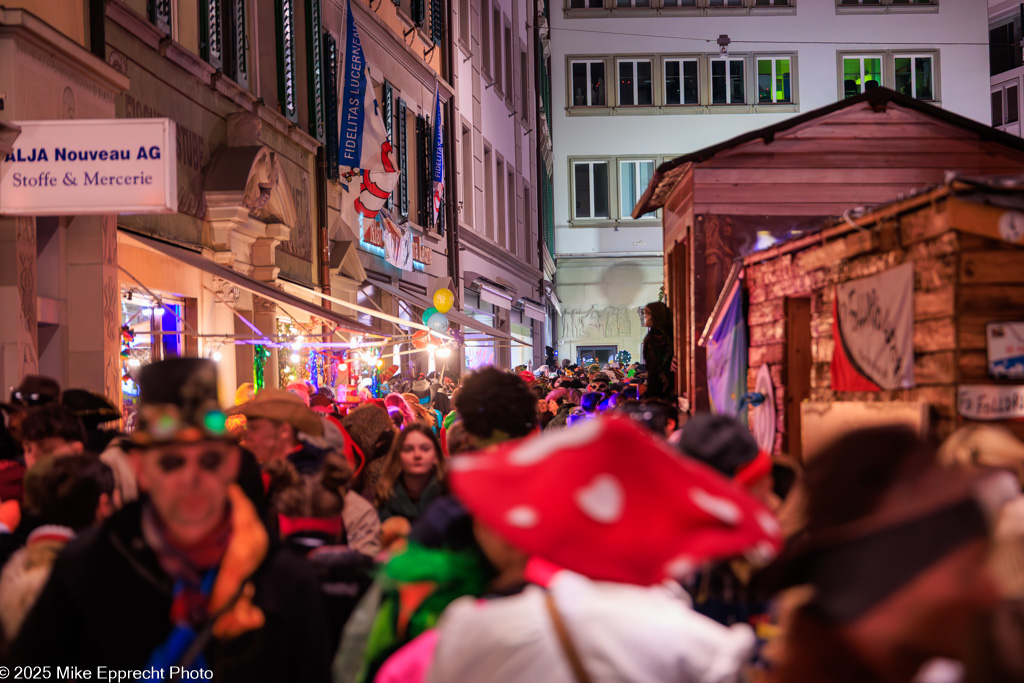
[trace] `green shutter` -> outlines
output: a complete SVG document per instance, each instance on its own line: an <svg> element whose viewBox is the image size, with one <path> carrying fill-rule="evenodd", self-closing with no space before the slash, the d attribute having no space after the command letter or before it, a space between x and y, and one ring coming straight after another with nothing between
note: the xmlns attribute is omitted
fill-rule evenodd
<svg viewBox="0 0 1024 683"><path fill-rule="evenodd" d="M280 112L291 121L297 121L297 99L295 49L295 21L294 0L276 0L277 27L278 97Z"/></svg>
<svg viewBox="0 0 1024 683"><path fill-rule="evenodd" d="M233 43L232 47L233 61L233 74L229 74L237 84L244 88L248 88L248 66L247 62L248 44L246 18L246 0L233 0L233 27Z"/></svg>
<svg viewBox="0 0 1024 683"><path fill-rule="evenodd" d="M397 135L398 141L397 150L399 170L398 193L399 215L405 218L409 217L408 183L407 134L407 109L405 103L400 97L397 101Z"/></svg>
<svg viewBox="0 0 1024 683"><path fill-rule="evenodd" d="M418 189L418 222L425 230L429 230L432 217L431 164L431 147L432 127L427 117L423 116L417 116L417 136L418 162L417 167Z"/></svg>
<svg viewBox="0 0 1024 683"><path fill-rule="evenodd" d="M338 94L337 90L338 78L338 54L336 41L329 32L323 32L323 46L324 98L326 103L325 112L327 176L334 181L339 178L338 154L339 148Z"/></svg>
<svg viewBox="0 0 1024 683"><path fill-rule="evenodd" d="M321 51L321 0L307 0L306 6L307 12L307 57L309 84L309 110L310 114L309 133L321 142L325 141L325 107L323 81L323 69L320 57Z"/></svg>
<svg viewBox="0 0 1024 683"><path fill-rule="evenodd" d="M443 0L430 0L431 26L431 36L432 40L435 45L441 45L444 34L444 21Z"/></svg>
<svg viewBox="0 0 1024 683"><path fill-rule="evenodd" d="M200 0L200 57L214 67L221 70L223 66L223 35L222 12L222 0Z"/></svg>
<svg viewBox="0 0 1024 683"><path fill-rule="evenodd" d="M426 0L410 0L410 7L411 17L416 26L422 27L424 25L425 17L425 4Z"/></svg>
<svg viewBox="0 0 1024 683"><path fill-rule="evenodd" d="M388 140L392 143L393 151L393 158L397 159L397 151L396 142L394 134L394 104L393 89L391 84L385 80L382 85L382 98L381 107L382 115ZM394 193L391 193L386 201L385 208L389 211L394 211Z"/></svg>

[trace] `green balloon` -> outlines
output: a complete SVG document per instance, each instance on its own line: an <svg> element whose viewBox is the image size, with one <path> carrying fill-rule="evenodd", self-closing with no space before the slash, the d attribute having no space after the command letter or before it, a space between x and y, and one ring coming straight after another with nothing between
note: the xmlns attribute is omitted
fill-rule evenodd
<svg viewBox="0 0 1024 683"><path fill-rule="evenodd" d="M430 307L423 312L422 319L423 324L427 324L428 321L433 314L439 311L434 307Z"/></svg>

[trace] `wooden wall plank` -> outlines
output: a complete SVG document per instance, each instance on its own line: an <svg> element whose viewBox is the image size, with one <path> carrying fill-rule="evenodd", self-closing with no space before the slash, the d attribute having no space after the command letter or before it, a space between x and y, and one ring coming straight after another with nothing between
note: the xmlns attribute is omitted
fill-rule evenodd
<svg viewBox="0 0 1024 683"><path fill-rule="evenodd" d="M986 350L986 324L993 318L988 315L977 315L963 312L961 308L958 318L958 331L959 347L961 351Z"/></svg>
<svg viewBox="0 0 1024 683"><path fill-rule="evenodd" d="M923 321L915 323L913 336L915 352L921 353L952 350L956 350L956 326L952 317L943 319Z"/></svg>
<svg viewBox="0 0 1024 683"><path fill-rule="evenodd" d="M838 120L832 122L809 126L789 134L785 134L776 139L799 139L806 140L829 139L853 139L871 141L882 139L952 139L978 141L977 133L931 121L898 123L894 122L881 125L871 122L846 122Z"/></svg>
<svg viewBox="0 0 1024 683"><path fill-rule="evenodd" d="M823 203L839 203L846 202L853 206L886 202L897 198L899 194L919 189L915 183L893 183L874 185L861 185L854 182L817 184L813 185L766 182L755 183L703 184L698 182L695 187L695 202L700 203L742 203L771 204L806 202ZM773 210L765 213L778 213Z"/></svg>
<svg viewBox="0 0 1024 683"><path fill-rule="evenodd" d="M850 183L855 180L857 184L913 183L923 185L943 182L945 171L940 168L900 167L886 166L881 168L860 169L853 177L848 168L809 168L805 167L772 169L770 179L778 183L801 183L812 184L835 183ZM695 171L695 180L698 185L763 182L766 177L762 168L710 168L698 167Z"/></svg>
<svg viewBox="0 0 1024 683"><path fill-rule="evenodd" d="M955 354L952 350L943 352L923 354L916 357L914 367L914 381L916 385L927 385L950 384L956 382L956 365Z"/></svg>
<svg viewBox="0 0 1024 683"><path fill-rule="evenodd" d="M1024 165L1009 159L987 155L975 151L944 154L939 149L923 150L911 155L892 153L883 149L870 152L862 148L843 152L826 153L818 151L798 150L802 152L778 150L769 146L739 154L717 156L700 164L700 169L721 168L760 168L770 172L778 169L795 168L867 169L916 167L921 168L955 169L961 172L977 172L983 169L1009 173L1020 172Z"/></svg>
<svg viewBox="0 0 1024 683"><path fill-rule="evenodd" d="M989 379L987 369L987 352L983 350L979 351L964 351L962 350L959 357L959 366L960 376L959 381L964 383L986 381Z"/></svg>
<svg viewBox="0 0 1024 683"><path fill-rule="evenodd" d="M940 289L932 291L914 291L914 312L915 320L925 320L937 318L949 317L955 315L955 298L953 285L949 285Z"/></svg>
<svg viewBox="0 0 1024 683"><path fill-rule="evenodd" d="M958 295L958 309L965 313L969 311L973 314L988 313L995 317L1017 316L1024 308L1024 285L968 285L964 284L960 288Z"/></svg>
<svg viewBox="0 0 1024 683"><path fill-rule="evenodd" d="M1024 250L1019 249L1007 250L974 252L962 253L959 274L961 284L1024 284Z"/></svg>

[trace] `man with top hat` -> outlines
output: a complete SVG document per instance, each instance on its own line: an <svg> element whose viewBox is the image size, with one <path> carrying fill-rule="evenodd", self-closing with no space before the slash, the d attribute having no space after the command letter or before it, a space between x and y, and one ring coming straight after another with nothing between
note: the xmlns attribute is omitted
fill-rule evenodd
<svg viewBox="0 0 1024 683"><path fill-rule="evenodd" d="M327 624L317 581L302 559L270 545L266 530L249 500L235 482L241 455L228 430L217 397L216 364L206 359L170 359L144 367L140 375L139 426L129 437L129 448L143 496L110 517L102 526L71 541L54 564L52 575L12 646L9 659L15 664L151 670L164 680L185 669L184 678L200 676L218 681L329 681L331 647L327 638Z"/></svg>

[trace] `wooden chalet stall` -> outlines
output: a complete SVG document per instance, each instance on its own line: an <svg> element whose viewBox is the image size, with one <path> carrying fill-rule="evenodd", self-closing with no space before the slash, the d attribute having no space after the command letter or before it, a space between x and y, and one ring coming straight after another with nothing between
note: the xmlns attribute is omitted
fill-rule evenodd
<svg viewBox="0 0 1024 683"><path fill-rule="evenodd" d="M971 176L1024 173L1024 140L966 118L883 88L879 88L667 162L659 167L633 212L635 218L662 207L667 296L675 321L678 390L694 411L708 409L705 356L697 342L734 262L770 242L806 233L851 209L888 202L924 186L942 183L948 171ZM809 299L790 298L780 318L802 326L811 314ZM785 363L782 346L758 345L759 362ZM784 399L787 406L801 397L790 392ZM784 436L783 446L793 449Z"/></svg>
<svg viewBox="0 0 1024 683"><path fill-rule="evenodd" d="M769 365L777 415L776 449L813 450L809 442L820 444L816 419L835 402L889 403L908 402L931 406L930 425L941 439L967 420L1003 422L1024 438L1024 338L1024 176L987 183L959 179L864 212L853 213L809 236L793 239L742 259L748 305L749 343L748 387L753 390L762 365ZM912 316L912 330L906 338L908 359L913 358L906 388L858 391L837 390L836 364L855 355L836 327L837 314L849 325L895 325L902 295ZM894 273L906 264L906 293L877 278ZM790 304L795 298L809 302L809 316L792 319ZM803 444L795 442L789 430L798 428L803 410ZM885 361L900 356L896 352L885 354ZM881 340L887 330L881 329L874 339ZM879 415L892 411L880 405ZM859 310L840 313L843 306Z"/></svg>

